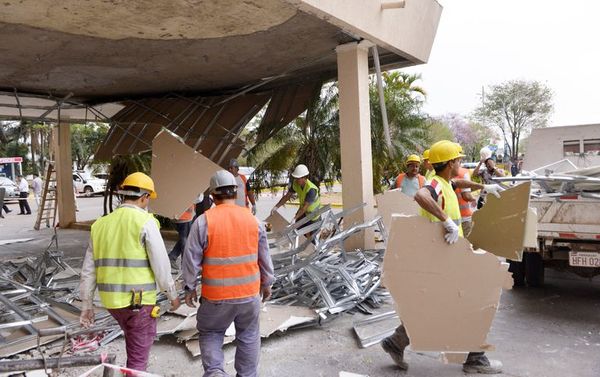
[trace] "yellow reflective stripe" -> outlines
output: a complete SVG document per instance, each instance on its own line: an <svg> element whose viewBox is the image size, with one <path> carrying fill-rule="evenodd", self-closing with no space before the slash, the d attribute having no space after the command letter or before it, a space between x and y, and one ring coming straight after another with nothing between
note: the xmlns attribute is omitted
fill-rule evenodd
<svg viewBox="0 0 600 377"><path fill-rule="evenodd" d="M116 284L102 283L98 283L97 286L99 291L104 292L131 292L132 290L139 291L141 290L146 291L151 291L156 290L156 283L146 284Z"/></svg>
<svg viewBox="0 0 600 377"><path fill-rule="evenodd" d="M219 258L215 257L208 257L203 259L202 264L211 265L230 265L246 263L253 262L258 260L258 253L251 254L242 256L232 257Z"/></svg>
<svg viewBox="0 0 600 377"><path fill-rule="evenodd" d="M120 267L133 268L150 267L149 260L133 259L106 258L98 259L94 261L96 268L103 267Z"/></svg>
<svg viewBox="0 0 600 377"><path fill-rule="evenodd" d="M210 279L203 277L202 280L202 284L208 286L232 286L248 284L260 279L260 273L256 273L255 275L237 278Z"/></svg>

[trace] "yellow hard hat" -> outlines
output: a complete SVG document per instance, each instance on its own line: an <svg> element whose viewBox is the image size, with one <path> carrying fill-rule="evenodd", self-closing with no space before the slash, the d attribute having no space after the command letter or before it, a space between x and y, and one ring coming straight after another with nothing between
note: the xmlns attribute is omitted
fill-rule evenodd
<svg viewBox="0 0 600 377"><path fill-rule="evenodd" d="M153 199L157 198L157 193L155 192L153 180L147 175L141 172L136 172L127 176L123 182L121 186L123 187L127 186L140 188L150 193L150 198Z"/></svg>
<svg viewBox="0 0 600 377"><path fill-rule="evenodd" d="M428 149L424 151L423 154L423 158L424 160L428 160L429 158L430 153L430 149Z"/></svg>
<svg viewBox="0 0 600 377"><path fill-rule="evenodd" d="M413 162L415 162L420 163L421 161L420 157L416 155L412 154L413 155L409 155L406 161L406 164Z"/></svg>
<svg viewBox="0 0 600 377"><path fill-rule="evenodd" d="M443 140L434 144L430 149L430 155L429 161L433 164L441 163L453 160L457 158L466 156L462 152L462 147L456 143L447 140Z"/></svg>

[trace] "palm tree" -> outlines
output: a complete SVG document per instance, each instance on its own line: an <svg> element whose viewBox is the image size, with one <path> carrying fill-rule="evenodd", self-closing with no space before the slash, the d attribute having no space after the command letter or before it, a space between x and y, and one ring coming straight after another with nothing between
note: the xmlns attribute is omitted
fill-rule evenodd
<svg viewBox="0 0 600 377"><path fill-rule="evenodd" d="M404 165L404 160L407 155L421 152L428 143L427 129L425 125L425 117L420 111L427 92L415 83L420 79L420 75L410 74L397 71L383 73L384 94L392 143L392 150L389 150L385 142L385 138L376 81L372 79L370 87L371 115L371 127L373 162L373 186L376 193L382 192L387 184L395 177Z"/></svg>

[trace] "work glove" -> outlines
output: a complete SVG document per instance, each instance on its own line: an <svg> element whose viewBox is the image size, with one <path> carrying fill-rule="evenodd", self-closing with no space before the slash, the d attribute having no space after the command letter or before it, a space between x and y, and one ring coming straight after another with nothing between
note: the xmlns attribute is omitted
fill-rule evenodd
<svg viewBox="0 0 600 377"><path fill-rule="evenodd" d="M456 242L458 240L459 236L459 228L449 216L443 223L444 227L445 228L447 232L444 237L447 243L452 244Z"/></svg>
<svg viewBox="0 0 600 377"><path fill-rule="evenodd" d="M86 309L81 311L80 317L79 321L81 326L87 329L94 325L94 310L92 309Z"/></svg>
<svg viewBox="0 0 600 377"><path fill-rule="evenodd" d="M500 185L496 184L488 184L484 185L484 190L488 193L495 195L498 198L500 198L500 192L504 190L503 189Z"/></svg>
<svg viewBox="0 0 600 377"><path fill-rule="evenodd" d="M272 215L276 213L279 207L278 206L274 206L276 207L273 207L270 213Z"/></svg>
<svg viewBox="0 0 600 377"><path fill-rule="evenodd" d="M262 286L261 289L262 302L264 302L270 299L271 295L271 286Z"/></svg>
<svg viewBox="0 0 600 377"><path fill-rule="evenodd" d="M252 205L251 211L253 215L256 215L256 210L257 212L256 205Z"/></svg>

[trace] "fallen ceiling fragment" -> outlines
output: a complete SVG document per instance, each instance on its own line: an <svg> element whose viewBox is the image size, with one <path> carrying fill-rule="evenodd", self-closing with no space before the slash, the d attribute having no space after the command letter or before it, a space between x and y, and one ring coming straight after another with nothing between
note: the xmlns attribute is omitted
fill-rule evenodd
<svg viewBox="0 0 600 377"><path fill-rule="evenodd" d="M485 341L496 312L503 287L508 290L512 284L511 274L507 272L508 264L502 262L494 255L481 250L474 251L468 241L462 238L457 243L450 245L445 242L443 225L439 223L432 223L423 217L394 215L392 221L384 262L384 282L394 298L400 318L407 330L413 350L455 352L488 351L493 348Z"/></svg>
<svg viewBox="0 0 600 377"><path fill-rule="evenodd" d="M191 148L167 131L163 131L153 140L152 165L152 171L151 175L155 184L155 190L159 196L150 203L152 212L168 218L177 218L193 203L195 198L209 187L211 175L222 168Z"/></svg>
<svg viewBox="0 0 600 377"><path fill-rule="evenodd" d="M487 200L484 206L472 215L473 228L468 237L474 248L484 249L498 256L517 261L521 261L525 235L525 231L529 202L531 182L527 182L501 192L501 197L497 198L493 195L487 195Z"/></svg>
<svg viewBox="0 0 600 377"><path fill-rule="evenodd" d="M290 225L290 223L283 215L282 217L281 213L277 210L270 214L270 216L265 219L265 222L270 224L271 226L271 232L275 234L282 232L286 227Z"/></svg>
<svg viewBox="0 0 600 377"><path fill-rule="evenodd" d="M417 215L419 212L419 207L414 199L402 193L400 189L394 189L375 196L378 214L383 218L385 228L389 230L392 214Z"/></svg>

